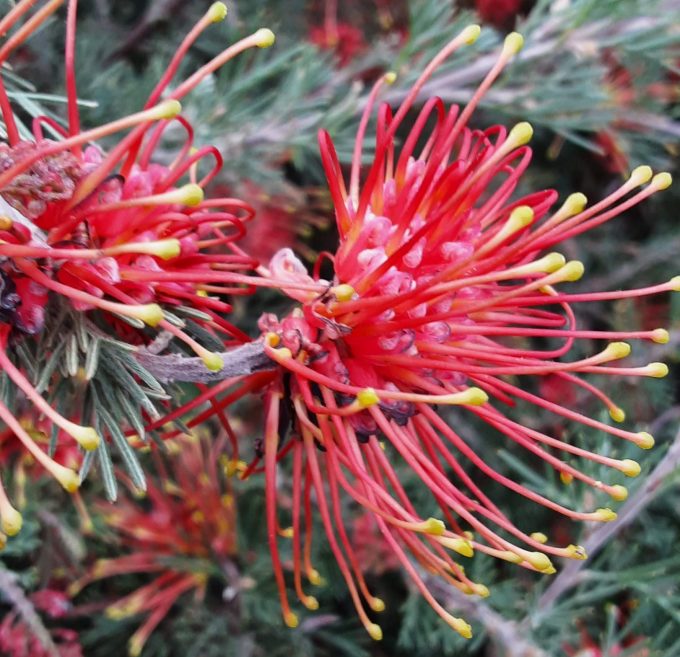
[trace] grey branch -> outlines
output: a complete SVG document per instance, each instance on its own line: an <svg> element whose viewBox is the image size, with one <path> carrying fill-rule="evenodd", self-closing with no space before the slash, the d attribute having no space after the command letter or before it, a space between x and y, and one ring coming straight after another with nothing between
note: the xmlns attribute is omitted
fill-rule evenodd
<svg viewBox="0 0 680 657"><path fill-rule="evenodd" d="M583 543L585 549L590 558L600 550L610 540L637 518L643 509L651 503L661 489L664 482L680 465L680 428L667 452L649 476L621 508L616 522L603 524L593 531ZM536 608L541 616L545 614L565 592L577 585L583 578L584 566L588 561L570 561L544 592L537 603Z"/></svg>
<svg viewBox="0 0 680 657"><path fill-rule="evenodd" d="M265 355L262 341L260 340L219 354L224 364L223 368L217 371L212 371L208 369L200 357L187 357L180 354L158 355L146 349L140 349L136 355L137 361L160 382L182 382L209 383L235 377L248 375L263 370L274 369L275 363Z"/></svg>
<svg viewBox="0 0 680 657"><path fill-rule="evenodd" d="M0 596L6 600L15 610L21 619L43 646L48 654L55 657L59 657L59 654L48 632L34 608L22 589L17 582L17 576L0 565Z"/></svg>

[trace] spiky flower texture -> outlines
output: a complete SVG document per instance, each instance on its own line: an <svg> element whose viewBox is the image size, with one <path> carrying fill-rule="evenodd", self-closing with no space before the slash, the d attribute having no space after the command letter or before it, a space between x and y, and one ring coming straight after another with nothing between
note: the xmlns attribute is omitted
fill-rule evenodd
<svg viewBox="0 0 680 657"><path fill-rule="evenodd" d="M573 194L556 210L557 193L547 189L515 200L512 196L531 159L529 123L478 130L467 125L482 96L523 44L520 34L509 34L494 66L464 109L444 106L438 98L427 100L398 151L393 143L426 80L449 54L478 38L479 27L469 26L431 61L394 115L386 104L378 111L375 157L361 185L362 141L380 86L394 78L388 73L374 87L359 128L347 187L329 135L320 132L321 155L334 204L340 241L335 255L328 254L335 275L332 281L320 280L321 258L312 277L289 249L274 256L266 273L286 283L284 290L302 304L283 320L267 314L260 321L266 353L280 366L281 375L267 390L264 450L270 547L279 584L284 621L291 627L299 622L288 601L278 550L276 495L276 464L284 452L293 451L292 535L295 590L302 603L313 610L317 601L302 590L302 574L313 584L320 578L309 561L311 503L315 499L328 541L343 574L362 623L373 638L381 639L382 631L367 615L385 605L369 591L343 525L340 492L372 513L384 537L423 597L450 626L467 638L472 634L468 622L451 614L430 592L426 578L436 574L465 593L486 596L485 585L471 581L452 554L470 557L475 550L545 573L556 572L549 557L587 558L580 545L553 546L543 534L524 532L489 495L478 474L573 520L607 521L617 518L609 507L586 511L569 509L497 472L459 430L445 419L442 407L454 404L554 468L566 482L577 479L619 501L626 498L626 487L594 480L579 468L578 460L590 460L634 477L641 471L637 462L600 455L517 422L498 408L518 400L647 449L654 443L650 434L614 427L530 392L520 381L550 376L591 393L607 407L614 422L624 421L624 411L581 374L664 377L668 368L660 362L637 368L613 365L631 352L627 339L667 342L665 329L624 333L578 329L573 308L574 303L628 298L678 289L678 279L647 289L569 295L560 285L579 279L585 267L550 250L558 243L596 227L671 184L670 175L639 166L617 190L589 208L583 194ZM409 467L440 509L441 518L421 517L402 483L401 468ZM609 341L599 353L582 359L568 358L573 346L584 339ZM527 347L526 338L552 339L560 346Z"/></svg>
<svg viewBox="0 0 680 657"><path fill-rule="evenodd" d="M156 334L147 329L154 326L177 339L202 359L208 370L221 370L224 361L183 330L183 322L168 310L180 306L188 309L202 328L227 343L240 343L248 338L222 317L231 309L222 299L210 297L210 292L244 293L237 287L247 280L239 272L250 269L255 261L231 245L253 213L243 201L231 198L205 199L203 189L218 174L223 156L212 146L194 147L192 126L180 114L180 100L227 61L249 48L270 46L275 38L269 29L261 29L229 47L185 79L169 88L188 50L206 28L225 19L227 6L216 1L183 40L142 111L90 130L81 130L77 101L75 60L76 0L68 0L65 55L68 125L65 129L48 117L40 116L33 120L33 140L22 139L4 84L0 79L0 107L8 141L0 146L0 367L10 385L22 393L16 406L30 404L35 415L45 417L60 436L72 438L86 451L96 450L102 438L92 425L98 421L83 409L92 407L88 383L98 367L68 366L68 373L82 392L78 402L69 401L69 417L64 417L43 397L16 356L17 347L44 333L55 334L71 323L106 339L119 339L134 350L151 342ZM64 0L50 0L34 11L35 0L21 0L0 21L0 34L11 34L0 47L0 65L58 9ZM81 484L78 472L57 462L37 444L17 419L22 408L10 408L0 399L0 418L22 443L29 454L72 493ZM186 141L172 163L165 166L152 161L169 125L186 132ZM21 518L0 484L0 529L9 536L20 530ZM53 363L45 369L43 388L52 391L60 387L60 371L55 372L59 348L52 354L39 354ZM107 153L95 146L95 141L128 131ZM54 140L43 137L46 126L61 138Z"/></svg>

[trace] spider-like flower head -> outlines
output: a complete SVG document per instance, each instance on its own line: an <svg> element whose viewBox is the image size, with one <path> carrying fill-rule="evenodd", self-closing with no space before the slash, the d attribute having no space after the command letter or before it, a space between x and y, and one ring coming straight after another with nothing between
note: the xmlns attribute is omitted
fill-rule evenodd
<svg viewBox="0 0 680 657"><path fill-rule="evenodd" d="M468 121L485 92L523 43L520 34L508 35L497 61L465 108L447 107L436 97L426 102L399 150L394 149L395 136L432 71L456 49L475 40L480 28L472 25L447 45L427 67L394 115L387 104L378 111L375 158L360 185L361 143L379 87L393 78L390 73L375 85L360 125L347 187L329 135L320 133L321 154L335 208L339 237L338 251L328 255L334 274L332 281L320 280L321 258L311 276L290 250L283 250L272 259L268 272L300 306L282 321L268 314L261 319L265 352L280 366L281 376L267 391L264 449L270 546L278 578L285 623L295 625L298 619L288 604L277 548L276 460L293 451L293 554L295 590L303 604L313 609L317 602L302 590L302 573L313 583L320 577L309 562L310 523L303 534L300 516L309 516L312 500L316 501L328 542L344 575L361 620L372 637L381 638L381 628L368 617L367 610L381 611L383 604L368 589L342 521L341 491L373 515L383 536L413 582L437 613L464 637L472 634L468 623L447 611L431 592L427 580L435 574L467 594L488 595L485 585L471 581L456 559L479 551L543 573L555 572L549 556L583 559L586 555L579 545L557 546L513 523L497 500L491 499L478 474L573 520L610 521L617 515L607 507L584 511L566 507L496 471L468 435L447 420L442 408L453 404L556 469L566 481L577 479L618 501L626 498L626 487L595 480L579 468L578 460L588 459L633 477L641 471L636 461L599 455L520 423L496 407L518 400L647 449L654 443L649 434L611 426L528 391L522 380L547 377L596 396L619 423L625 412L582 374L664 377L668 369L660 362L637 368L613 365L631 351L626 339L667 342L665 329L624 333L582 330L577 325L572 304L630 297L679 289L678 280L640 290L569 295L561 286L582 277L584 266L552 250L558 243L600 225L670 184L670 176L640 166L618 190L589 208L583 194L573 194L556 210L557 193L549 189L515 199L515 190L530 161L530 124L474 130ZM422 517L402 482L400 466L409 468L439 508L439 517ZM576 342L601 339L609 343L588 358L569 357ZM554 339L562 343L542 348L527 346L528 338Z"/></svg>

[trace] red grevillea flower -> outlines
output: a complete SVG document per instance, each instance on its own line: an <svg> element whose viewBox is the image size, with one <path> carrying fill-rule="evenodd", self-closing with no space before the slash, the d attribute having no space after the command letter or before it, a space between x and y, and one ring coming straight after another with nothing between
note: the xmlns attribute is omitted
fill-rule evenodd
<svg viewBox="0 0 680 657"><path fill-rule="evenodd" d="M108 503L96 506L108 525L115 530L127 554L97 561L89 574L70 587L73 595L94 581L127 574L149 574L153 580L108 606L106 614L112 618L119 619L138 614L147 614L146 620L129 640L130 655L139 655L147 639L180 597L190 591L203 596L208 576L236 553L236 509L229 479L220 466L225 439L212 440L205 433L198 437L184 436L166 443L174 454L168 469L157 452L153 451L159 476L156 481L150 481L145 499L130 494L113 506ZM186 558L186 569L180 566L182 558Z"/></svg>
<svg viewBox="0 0 680 657"><path fill-rule="evenodd" d="M658 362L641 368L613 365L630 352L627 338L666 343L669 334L663 329L627 333L583 330L576 323L574 303L621 299L680 289L680 278L653 287L628 291L570 294L557 287L582 276L583 265L550 251L556 244L594 228L671 184L670 176L640 166L618 190L588 208L583 194L573 194L556 210L557 192L548 190L513 199L515 189L530 160L531 125L522 122L509 131L500 126L478 131L467 124L480 99L522 44L521 35L509 34L496 62L465 108L445 107L437 97L426 102L399 150L394 149L395 136L429 75L450 53L476 39L480 28L471 25L447 45L427 67L394 115L386 104L378 111L375 159L360 185L361 150L373 100L386 77L376 84L360 125L347 187L329 135L320 133L321 155L334 202L340 242L336 253L327 255L334 268L333 281L319 280L320 260L311 277L289 249L274 256L268 271L301 306L282 320L267 314L260 320L266 354L280 366L280 377L268 387L263 455L270 545L285 622L294 627L298 621L288 602L277 541L277 460L293 452L293 576L296 594L308 608L316 604L302 589L302 574L313 583L319 578L309 561L311 502L317 505L327 539L347 583L361 621L373 638L381 638L381 629L367 616L367 607L379 612L384 604L370 593L343 525L341 492L372 514L387 543L419 591L440 616L463 636L471 636L470 625L449 613L432 595L423 572L439 576L465 593L487 596L486 586L471 581L449 551L468 557L476 550L543 573L555 572L549 556L585 559L581 546L557 546L516 526L486 491L477 474L573 520L610 521L617 515L608 508L584 511L567 508L496 471L436 409L454 404L551 466L567 480L577 479L619 501L626 497L625 487L595 480L579 469L578 460L591 460L633 477L641 471L638 462L596 454L516 421L497 407L522 400L567 422L591 427L646 449L654 444L650 434L614 427L528 391L519 381L551 379L588 392L605 405L616 422L624 421L624 412L595 385L580 375L664 377L668 367ZM422 517L402 484L397 464L410 468L441 510L441 519ZM576 343L588 340L612 341L596 354L580 360L568 357ZM547 346L526 344L526 338L551 339Z"/></svg>
<svg viewBox="0 0 680 657"><path fill-rule="evenodd" d="M90 130L81 131L77 105L74 56L77 0L69 0L65 52L68 125L64 130L49 117L37 117L33 123L34 140L22 142L5 87L0 79L0 106L9 141L0 145L0 368L35 409L87 450L95 449L101 440L94 428L80 425L81 417L64 418L45 401L11 357L13 343L52 328L46 325L46 304L57 304L68 313L84 313L110 329L110 334L137 345L148 340L147 333L119 321L120 316L138 326L157 326L183 342L201 358L209 370L218 370L224 365L219 355L208 350L164 316L164 308L185 305L201 311L200 325L228 341L242 342L246 337L221 317L231 307L210 293L245 293L243 272L255 263L231 244L243 231L243 221L253 216L249 206L233 198L204 199L203 188L216 176L223 159L213 146L194 147L192 126L180 115L180 100L228 60L250 47L269 47L275 38L270 30L262 29L232 45L171 89L170 85L187 51L207 27L224 19L227 7L221 2L214 3L183 40L142 111ZM35 0L21 0L0 21L0 34L13 31L0 48L0 65L63 3L59 0L51 0L29 16ZM71 492L80 485L76 472L55 462L31 438L4 403L0 402L0 418L33 456ZM169 125L181 127L188 137L171 165L154 164L155 151ZM20 520L0 485L0 515L5 533L17 532ZM98 139L128 131L108 153L92 145ZM44 124L59 132L64 139L54 142L43 137ZM199 178L199 168L208 171Z"/></svg>

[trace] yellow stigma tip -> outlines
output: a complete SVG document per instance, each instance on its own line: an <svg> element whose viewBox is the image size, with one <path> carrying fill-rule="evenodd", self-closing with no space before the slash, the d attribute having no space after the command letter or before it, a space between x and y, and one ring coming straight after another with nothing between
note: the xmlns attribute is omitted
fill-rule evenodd
<svg viewBox="0 0 680 657"><path fill-rule="evenodd" d="M332 288L332 292L338 301L343 302L350 301L354 297L355 293L355 289L351 285L345 284L341 284Z"/></svg>
<svg viewBox="0 0 680 657"><path fill-rule="evenodd" d="M464 403L468 405L481 405L485 404L488 400L488 395L485 391L480 388L476 387L471 387L466 390L467 395L467 399Z"/></svg>
<svg viewBox="0 0 680 657"><path fill-rule="evenodd" d="M304 606L311 611L316 611L319 607L319 603L317 599L313 596L307 596L303 601Z"/></svg>
<svg viewBox="0 0 680 657"><path fill-rule="evenodd" d="M624 422L626 417L625 412L619 407L611 407L609 410L610 417L616 422L619 423Z"/></svg>
<svg viewBox="0 0 680 657"><path fill-rule="evenodd" d="M283 529L282 529L280 533L283 538L292 539L294 535L294 531L293 527L287 527Z"/></svg>
<svg viewBox="0 0 680 657"><path fill-rule="evenodd" d="M573 475L570 473L561 470L560 474L560 478L563 484L568 485L572 483L573 481Z"/></svg>
<svg viewBox="0 0 680 657"><path fill-rule="evenodd" d="M296 628L299 623L298 618L296 614L292 612L288 612L284 614L284 621L286 625L290 628Z"/></svg>
<svg viewBox="0 0 680 657"><path fill-rule="evenodd" d="M637 437L636 444L640 447L644 449L650 449L655 445L655 441L652 435L647 432L638 432Z"/></svg>
<svg viewBox="0 0 680 657"><path fill-rule="evenodd" d="M571 544L565 548L566 557L578 560L585 560L588 558L585 550L583 546Z"/></svg>
<svg viewBox="0 0 680 657"><path fill-rule="evenodd" d="M179 256L181 251L181 244L179 240L175 238L171 238L158 241L150 244L150 253L164 260L168 260Z"/></svg>
<svg viewBox="0 0 680 657"><path fill-rule="evenodd" d="M627 499L628 495L628 491L625 486L619 485L614 485L609 488L609 493L610 497L616 501L623 501Z"/></svg>
<svg viewBox="0 0 680 657"><path fill-rule="evenodd" d="M93 451L99 446L101 439L99 435L93 427L78 427L70 432L84 450L89 451Z"/></svg>
<svg viewBox="0 0 680 657"><path fill-rule="evenodd" d="M515 230L518 230L527 226L534 220L534 210L529 206L519 206L511 212L509 220Z"/></svg>
<svg viewBox="0 0 680 657"><path fill-rule="evenodd" d="M541 259L542 271L545 273L552 273L562 268L566 263L566 258L561 254L553 251Z"/></svg>
<svg viewBox="0 0 680 657"><path fill-rule="evenodd" d="M383 633L381 628L378 624L370 623L366 627L368 633L373 640L377 641L381 641L383 637Z"/></svg>
<svg viewBox="0 0 680 657"><path fill-rule="evenodd" d="M478 24L473 24L468 26L461 32L461 36L463 40L467 45L471 45L475 43L479 37L481 33L481 28Z"/></svg>
<svg viewBox="0 0 680 657"><path fill-rule="evenodd" d="M520 122L511 129L507 140L512 147L518 147L526 144L533 138L533 126L528 122Z"/></svg>
<svg viewBox="0 0 680 657"><path fill-rule="evenodd" d="M510 55L517 54L522 48L524 44L524 39L522 35L516 32L512 32L505 38L504 45L504 51Z"/></svg>
<svg viewBox="0 0 680 657"><path fill-rule="evenodd" d="M451 627L460 634L463 638L470 639L472 636L472 631L471 627L467 622L462 619L454 618L451 623Z"/></svg>
<svg viewBox="0 0 680 657"><path fill-rule="evenodd" d="M532 539L542 544L545 544L548 540L548 538L544 533L540 532L535 532L530 535Z"/></svg>
<svg viewBox="0 0 680 657"><path fill-rule="evenodd" d="M254 33L255 41L256 46L261 48L265 48L269 47L273 45L275 41L275 35L270 29L266 28L261 28Z"/></svg>
<svg viewBox="0 0 680 657"><path fill-rule="evenodd" d="M526 554L526 560L535 568L540 571L544 571L549 569L553 567L552 563L547 555L541 552L535 552Z"/></svg>
<svg viewBox="0 0 680 657"><path fill-rule="evenodd" d="M379 398L377 394L373 388L366 388L357 393L357 400L359 404L362 408L367 408L375 405L379 403Z"/></svg>
<svg viewBox="0 0 680 657"><path fill-rule="evenodd" d="M565 263L567 264L558 271L561 273L561 280L570 282L574 282L580 280L585 270L583 263L580 261L575 260Z"/></svg>
<svg viewBox="0 0 680 657"><path fill-rule="evenodd" d="M658 344L666 344L669 342L670 338L669 332L666 329L660 328L654 330L651 337L652 341Z"/></svg>
<svg viewBox="0 0 680 657"><path fill-rule="evenodd" d="M213 371L220 371L224 366L224 362L221 356L214 352L207 352L200 357L208 370Z"/></svg>
<svg viewBox="0 0 680 657"><path fill-rule="evenodd" d="M164 318L162 308L157 304L147 304L139 306L135 316L151 327L157 326Z"/></svg>
<svg viewBox="0 0 680 657"><path fill-rule="evenodd" d="M369 604L372 610L377 613L380 613L384 611L386 607L384 601L380 598L375 597L370 600Z"/></svg>
<svg viewBox="0 0 680 657"><path fill-rule="evenodd" d="M605 350L607 356L614 359L621 359L626 357L630 354L631 350L630 344L623 342L614 342L609 344Z"/></svg>
<svg viewBox="0 0 680 657"><path fill-rule="evenodd" d="M75 471L60 465L60 469L54 473L54 476L65 490L70 493L77 491L80 485L80 477Z"/></svg>
<svg viewBox="0 0 680 657"><path fill-rule="evenodd" d="M669 368L665 363L659 362L654 362L647 365L647 369L649 376L656 378L663 378L667 376L669 372Z"/></svg>
<svg viewBox="0 0 680 657"><path fill-rule="evenodd" d="M388 71L390 72L385 73L383 77L385 83L389 85L391 85L396 81L397 77L397 73L393 71Z"/></svg>
<svg viewBox="0 0 680 657"><path fill-rule="evenodd" d="M620 462L619 470L625 475L629 477L636 477L640 474L641 470L641 466L638 462L631 459L625 459Z"/></svg>
<svg viewBox="0 0 680 657"><path fill-rule="evenodd" d="M669 281L669 285L670 285L672 291L676 291L676 292L680 291L680 276L675 276Z"/></svg>
<svg viewBox="0 0 680 657"><path fill-rule="evenodd" d="M153 110L153 116L157 119L170 119L180 114L182 110L182 106L180 102L174 99L170 99L159 103Z"/></svg>
<svg viewBox="0 0 680 657"><path fill-rule="evenodd" d="M632 171L629 179L633 184L637 185L641 185L646 183L652 179L653 173L652 168L646 165L644 165L636 168Z"/></svg>
<svg viewBox="0 0 680 657"><path fill-rule="evenodd" d="M576 215L583 211L586 206L588 201L586 196L581 193L573 193L567 197L563 206L564 211L568 217Z"/></svg>
<svg viewBox="0 0 680 657"><path fill-rule="evenodd" d="M490 593L488 587L482 584L474 584L473 588L473 592L483 598L489 597Z"/></svg>
<svg viewBox="0 0 680 657"><path fill-rule="evenodd" d="M279 335L273 332L268 332L264 337L265 342L268 346L272 347L276 347L280 344L280 339Z"/></svg>
<svg viewBox="0 0 680 657"><path fill-rule="evenodd" d="M458 537L454 538L448 537L444 537L439 540L440 544L447 548L452 550L461 555L470 558L474 555L474 550L471 544L468 540Z"/></svg>
<svg viewBox="0 0 680 657"><path fill-rule="evenodd" d="M422 523L423 531L428 534L439 536L443 535L446 529L444 522L438 519L430 517Z"/></svg>
<svg viewBox="0 0 680 657"><path fill-rule="evenodd" d="M593 514L594 519L604 522L608 522L616 520L617 516L615 512L608 508L601 508L596 510Z"/></svg>
<svg viewBox="0 0 680 657"><path fill-rule="evenodd" d="M204 199L204 193L202 188L197 184L192 183L184 186L179 190L182 194L182 203L187 206L191 207L199 205Z"/></svg>
<svg viewBox="0 0 680 657"><path fill-rule="evenodd" d="M19 533L21 529L23 521L21 513L12 507L3 510L1 523L2 531L8 536L13 536Z"/></svg>
<svg viewBox="0 0 680 657"><path fill-rule="evenodd" d="M652 180L652 184L656 189L660 190L664 190L671 186L672 182L672 177L670 173L666 172L662 172L654 176Z"/></svg>
<svg viewBox="0 0 680 657"><path fill-rule="evenodd" d="M207 13L207 16L210 21L215 23L223 21L226 17L228 12L227 7L223 2L216 2L212 4Z"/></svg>
<svg viewBox="0 0 680 657"><path fill-rule="evenodd" d="M308 579L311 584L316 586L320 586L322 584L323 580L319 573L316 569L311 569L307 574Z"/></svg>

